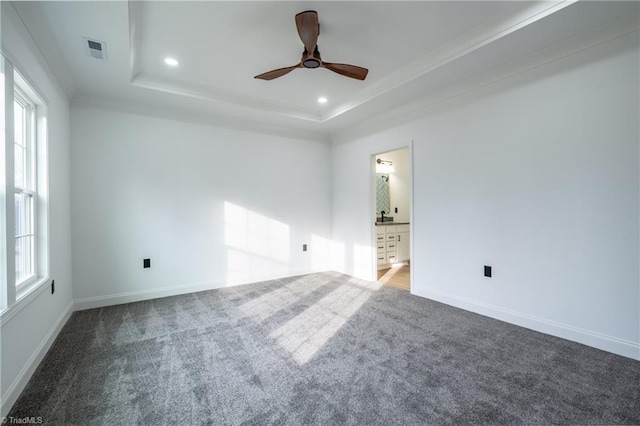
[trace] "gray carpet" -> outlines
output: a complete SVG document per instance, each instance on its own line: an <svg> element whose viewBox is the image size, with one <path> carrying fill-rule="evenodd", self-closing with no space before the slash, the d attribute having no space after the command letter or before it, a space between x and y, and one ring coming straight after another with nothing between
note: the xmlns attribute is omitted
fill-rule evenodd
<svg viewBox="0 0 640 426"><path fill-rule="evenodd" d="M45 423L70 425L272 424L640 424L640 362L524 329L415 296L394 288L383 287L336 273L323 273L78 312L71 317L10 413L12 417L41 416Z"/></svg>

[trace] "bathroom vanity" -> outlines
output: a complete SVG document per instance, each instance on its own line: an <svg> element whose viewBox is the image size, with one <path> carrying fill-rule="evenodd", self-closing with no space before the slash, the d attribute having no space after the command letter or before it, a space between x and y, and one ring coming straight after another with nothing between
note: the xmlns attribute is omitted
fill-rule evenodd
<svg viewBox="0 0 640 426"><path fill-rule="evenodd" d="M377 264L377 269L384 269L389 268L393 263L404 262L410 260L410 223L376 222L376 228Z"/></svg>

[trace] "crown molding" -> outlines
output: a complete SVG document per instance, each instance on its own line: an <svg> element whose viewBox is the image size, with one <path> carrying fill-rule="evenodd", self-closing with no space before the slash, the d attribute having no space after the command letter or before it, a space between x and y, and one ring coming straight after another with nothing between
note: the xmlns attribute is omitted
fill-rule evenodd
<svg viewBox="0 0 640 426"><path fill-rule="evenodd" d="M459 83L454 86L437 91L418 100L394 109L334 132L331 136L332 143L338 144L361 138L390 128L399 126L423 118L436 110L440 110L448 103L458 101L474 94L477 90L497 83L501 81L544 65L618 39L635 34L637 44L640 26L636 15L631 15L591 30L572 38L563 41L538 52Z"/></svg>
<svg viewBox="0 0 640 426"><path fill-rule="evenodd" d="M144 8L144 2L136 0L128 0L129 25L130 65L130 81L133 86L214 102L221 102L261 110L267 110L287 117L314 122L321 122L321 116L316 110L304 109L296 106L283 104L252 96L244 95L207 85L197 84L152 74L143 71L142 60L142 31Z"/></svg>
<svg viewBox="0 0 640 426"><path fill-rule="evenodd" d="M10 19L14 19L9 15L15 12L17 19L33 42L39 53L38 59L42 64L44 69L49 69L53 78L57 81L65 96L69 99L73 96L77 89L68 66L64 61L56 43L55 42L50 29L36 3L19 1L15 2L2 2L3 14L7 13ZM5 4L11 8L5 10Z"/></svg>
<svg viewBox="0 0 640 426"><path fill-rule="evenodd" d="M497 18L477 27L429 52L411 63L397 70L381 80L362 90L351 99L337 106L321 118L324 123L357 107L435 70L459 58L485 46L577 2L579 0L564 0L555 2L537 2L522 10Z"/></svg>
<svg viewBox="0 0 640 426"><path fill-rule="evenodd" d="M320 116L316 111L274 102L264 99L240 94L207 85L197 84L155 75L142 71L137 73L132 82L132 85L143 88L160 91L213 102L219 102L237 105L254 109L263 110L289 117L318 123L321 122Z"/></svg>
<svg viewBox="0 0 640 426"><path fill-rule="evenodd" d="M352 98L340 104L323 114L317 110L303 109L297 106L273 102L265 99L236 93L208 85L196 84L155 75L142 71L142 54L141 31L144 7L138 0L129 0L129 21L131 61L131 83L135 86L213 102L221 102L261 110L266 110L288 117L318 123L325 123L349 111L435 70L451 62L552 14L574 3L579 0L543 1L534 3L522 10L499 17L475 28L457 38L426 54L409 64L356 93Z"/></svg>
<svg viewBox="0 0 640 426"><path fill-rule="evenodd" d="M312 130L301 129L248 119L234 117L187 109L148 104L113 98L109 98L91 93L83 93L75 96L71 102L71 108L91 107L121 113L125 113L167 120L178 121L203 125L250 133L267 134L289 138L329 144L330 140L329 134Z"/></svg>

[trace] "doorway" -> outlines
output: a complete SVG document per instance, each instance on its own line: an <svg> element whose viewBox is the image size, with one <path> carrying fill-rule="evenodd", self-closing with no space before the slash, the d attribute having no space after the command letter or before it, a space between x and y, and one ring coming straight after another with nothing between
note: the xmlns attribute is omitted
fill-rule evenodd
<svg viewBox="0 0 640 426"><path fill-rule="evenodd" d="M372 212L374 227L374 243L376 258L374 265L377 282L411 292L411 199L412 190L411 151L409 146L395 150L372 155L373 173L372 191L373 195Z"/></svg>

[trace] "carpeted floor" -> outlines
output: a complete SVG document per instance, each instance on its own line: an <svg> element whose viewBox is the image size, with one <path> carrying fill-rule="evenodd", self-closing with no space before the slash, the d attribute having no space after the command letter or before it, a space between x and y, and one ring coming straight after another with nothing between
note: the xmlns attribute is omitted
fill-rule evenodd
<svg viewBox="0 0 640 426"><path fill-rule="evenodd" d="M524 329L414 296L404 291L334 273L322 273L74 313L10 413L12 417L41 416L45 423L70 425L281 424L539 424L640 424L640 362Z"/></svg>

